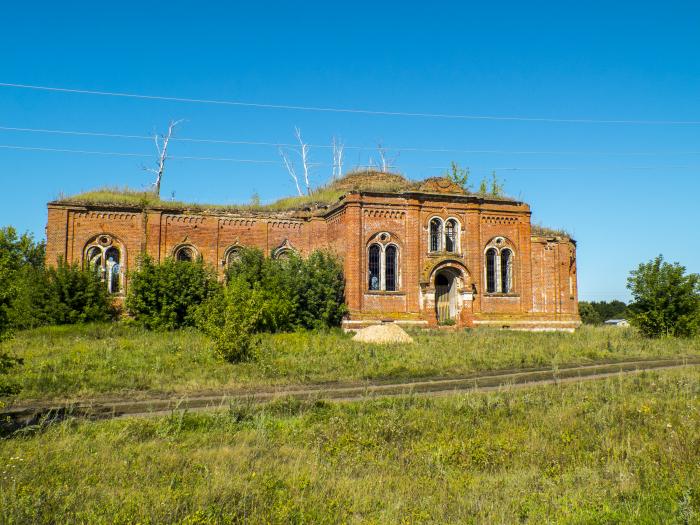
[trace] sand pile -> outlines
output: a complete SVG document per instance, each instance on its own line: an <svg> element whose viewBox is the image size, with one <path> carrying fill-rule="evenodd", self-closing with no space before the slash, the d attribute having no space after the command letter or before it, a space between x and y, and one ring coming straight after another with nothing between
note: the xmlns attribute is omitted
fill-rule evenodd
<svg viewBox="0 0 700 525"><path fill-rule="evenodd" d="M356 334L353 338L354 341L366 343L391 344L392 343L412 343L413 340L401 327L394 323L385 323L378 325L374 325L358 330Z"/></svg>

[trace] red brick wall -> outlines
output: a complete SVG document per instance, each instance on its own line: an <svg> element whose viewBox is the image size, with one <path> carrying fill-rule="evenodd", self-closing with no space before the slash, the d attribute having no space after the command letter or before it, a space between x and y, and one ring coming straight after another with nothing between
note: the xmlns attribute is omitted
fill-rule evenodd
<svg viewBox="0 0 700 525"><path fill-rule="evenodd" d="M456 198L445 195L387 195L351 193L325 216L263 215L239 216L209 213L203 214L158 210L116 209L50 204L47 231L47 263L53 264L59 255L71 261L82 262L84 246L99 233L109 233L121 242L126 252L127 269L135 269L137 256L144 251L160 262L182 244L193 245L205 261L223 272L225 250L234 245L257 247L268 255L285 243L304 255L320 247L334 251L343 259L346 281L346 301L353 318L365 318L434 319L434 313L425 309L425 294L431 294L433 270L444 263L465 271L463 292L475 292L462 317L487 322L494 319L578 320L575 244L567 239L531 237L530 208L522 203L474 198ZM400 289L395 292L368 292L367 251L370 240L379 232L388 232L399 247ZM484 250L493 237L504 237L514 252L512 294L485 294ZM429 254L429 222L432 216L457 219L460 223L459 254Z"/></svg>

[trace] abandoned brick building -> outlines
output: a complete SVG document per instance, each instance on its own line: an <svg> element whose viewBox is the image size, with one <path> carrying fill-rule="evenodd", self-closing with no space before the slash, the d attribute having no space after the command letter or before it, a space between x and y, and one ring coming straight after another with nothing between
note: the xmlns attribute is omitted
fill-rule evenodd
<svg viewBox="0 0 700 525"><path fill-rule="evenodd" d="M171 256L181 260L203 259L222 274L242 246L258 247L274 258L293 252L307 254L318 248L333 250L342 259L346 278L346 301L350 312L343 326L349 329L387 320L414 326L433 326L439 323L468 327L490 325L509 328L570 330L580 325L577 301L576 244L566 235L533 228L529 205L512 199L469 193L447 178L434 178L414 183L398 175L379 173L355 173L336 181L319 193L320 199L286 199L287 206L212 208L157 201L99 198L83 196L48 203L47 261L53 265L59 258L94 267L104 275L111 292L124 295L129 285L129 272L136 267L139 254L145 252L158 261Z"/></svg>

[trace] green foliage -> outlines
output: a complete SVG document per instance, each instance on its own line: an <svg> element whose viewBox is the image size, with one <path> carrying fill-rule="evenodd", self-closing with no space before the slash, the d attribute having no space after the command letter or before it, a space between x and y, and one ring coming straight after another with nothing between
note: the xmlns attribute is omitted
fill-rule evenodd
<svg viewBox="0 0 700 525"><path fill-rule="evenodd" d="M266 305L265 312L258 325L258 330L275 332L301 328L318 329L339 325L346 310L344 302L344 279L342 265L335 256L328 252L317 250L305 259L291 253L286 257L280 259L266 258L259 249L242 248L239 253L239 259L232 264L226 274L229 282L235 279L245 282L250 288L260 291Z"/></svg>
<svg viewBox="0 0 700 525"><path fill-rule="evenodd" d="M105 285L94 272L59 261L57 267L44 268L44 243L35 243L29 234L18 236L12 227L0 228L0 332L7 333L9 328L16 329L23 329L49 324L67 324L111 319L114 313L111 300Z"/></svg>
<svg viewBox="0 0 700 525"><path fill-rule="evenodd" d="M579 313L581 320L584 324L594 325L603 323L600 315L590 302L583 301L579 301L578 307L579 309Z"/></svg>
<svg viewBox="0 0 700 525"><path fill-rule="evenodd" d="M628 308L632 311L631 322L647 337L671 336L690 337L696 334L700 325L700 274L685 274L685 268L678 263L666 263L660 254L650 262L640 264L638 268L632 271L628 280L627 287L632 291L633 301Z"/></svg>
<svg viewBox="0 0 700 525"><path fill-rule="evenodd" d="M32 274L28 277L31 296L34 300L33 305L36 318L39 324L68 324L108 320L114 317L115 313L111 297L105 284L97 273L88 269L84 269L76 264L67 264L60 259L57 266L48 268L43 271Z"/></svg>
<svg viewBox="0 0 700 525"><path fill-rule="evenodd" d="M203 261L189 262L177 261L170 258L156 265L150 257L145 256L140 259L138 270L131 275L126 305L128 311L138 323L153 329L173 329L194 324L194 310L203 302L214 295L220 287L213 271L204 265Z"/></svg>
<svg viewBox="0 0 700 525"><path fill-rule="evenodd" d="M311 329L321 329L339 325L346 310L344 299L344 279L341 265L333 255L318 250L305 259L293 254L280 259L266 258L260 250L241 247L237 260L232 263L227 272L227 284L225 290L215 295L200 308L196 316L197 326L214 339L217 354L230 362L239 361L248 358L256 340L254 333L288 331L302 328Z"/></svg>
<svg viewBox="0 0 700 525"><path fill-rule="evenodd" d="M615 300L611 301L594 301L590 302L584 301L579 301L579 313L584 323L589 324L601 324L605 321L611 319L621 319L629 317L628 307L623 301Z"/></svg>
<svg viewBox="0 0 700 525"><path fill-rule="evenodd" d="M0 350L0 396L4 396L17 394L21 389L16 379L7 376L11 370L23 363L23 359L13 356L6 352ZM0 408L2 408L2 402L0 402Z"/></svg>
<svg viewBox="0 0 700 525"><path fill-rule="evenodd" d="M214 346L216 354L226 361L234 363L248 359L257 342L256 334L264 323L264 317L271 314L267 309L270 304L269 300L264 291L257 287L252 287L243 277L234 277L228 282L226 287L204 303L196 311L195 318L197 326L214 340Z"/></svg>
<svg viewBox="0 0 700 525"><path fill-rule="evenodd" d="M44 255L44 243L35 243L31 235L24 233L20 237L12 226L0 228L0 340L8 336L13 328L13 308L21 289L21 274L27 269L39 269L43 267Z"/></svg>
<svg viewBox="0 0 700 525"><path fill-rule="evenodd" d="M498 179L495 169L492 174L490 185L490 194L494 196L500 196L504 195L504 189L505 191L504 182Z"/></svg>
<svg viewBox="0 0 700 525"><path fill-rule="evenodd" d="M469 184L469 180L470 172L469 168L463 168L459 166L459 164L452 160L449 170L444 175L453 182L461 187L466 191L471 191L471 185Z"/></svg>

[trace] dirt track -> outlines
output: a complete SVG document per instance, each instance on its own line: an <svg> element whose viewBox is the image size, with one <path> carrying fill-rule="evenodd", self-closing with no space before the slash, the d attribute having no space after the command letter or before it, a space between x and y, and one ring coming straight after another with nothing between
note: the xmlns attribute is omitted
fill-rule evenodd
<svg viewBox="0 0 700 525"><path fill-rule="evenodd" d="M110 398L48 404L44 403L16 404L4 410L0 415L5 432L45 420L62 419L66 417L82 417L90 419L106 419L120 417L139 417L169 414L174 411L209 411L225 409L233 402L265 403L284 397L348 401L378 397L406 395L446 395L457 392L481 392L507 388L518 388L547 384L554 384L599 379L623 373L633 373L648 370L700 365L700 358L640 360L567 367L558 369L514 370L484 372L470 376L433 378L399 382L371 381L360 383L312 384L250 390L235 390L155 397L139 400Z"/></svg>

